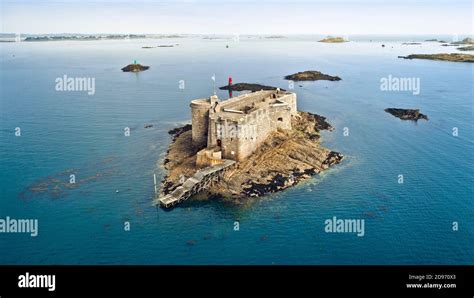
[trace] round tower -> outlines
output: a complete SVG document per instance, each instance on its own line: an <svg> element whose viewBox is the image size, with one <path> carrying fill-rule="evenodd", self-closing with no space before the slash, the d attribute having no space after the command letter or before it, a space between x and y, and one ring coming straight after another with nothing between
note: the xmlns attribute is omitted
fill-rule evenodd
<svg viewBox="0 0 474 298"><path fill-rule="evenodd" d="M209 117L209 111L211 107L210 101L205 99L195 99L197 100L192 100L190 105L191 109L192 119L192 142L193 146L197 148L202 147L207 147L207 141Z"/></svg>

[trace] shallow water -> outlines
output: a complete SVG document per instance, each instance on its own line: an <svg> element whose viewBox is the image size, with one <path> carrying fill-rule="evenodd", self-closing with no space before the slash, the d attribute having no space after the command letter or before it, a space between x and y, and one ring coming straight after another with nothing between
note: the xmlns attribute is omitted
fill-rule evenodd
<svg viewBox="0 0 474 298"><path fill-rule="evenodd" d="M6 264L470 264L474 263L473 182L473 64L399 59L398 55L457 51L452 47L441 47L437 42L407 47L396 40L370 41L366 39L343 44L323 44L311 39L276 39L204 40L197 37L167 40L11 43L0 44L1 129L0 217L39 219L39 234L36 238L25 234L0 234L1 263ZM189 100L211 95L214 89L211 75L216 74L217 86L226 85L228 75L236 82L255 82L289 89L283 75L310 69L342 77L340 82L304 82L295 84L299 109L326 116L336 130L323 133L323 145L346 155L342 164L294 188L264 198L247 207L228 206L217 202L188 202L170 211L152 207L154 172L160 180L165 173L159 166L170 140L168 130L190 120ZM390 75L400 77L420 77L421 91L417 97L409 92L381 92L379 79ZM65 74L70 77L95 77L96 91L92 97L85 92L59 92L55 90L55 79ZM325 233L324 221L333 217L365 220L365 236L359 237L352 233ZM429 117L430 121L402 121L383 111L387 107L418 108ZM31 191L31 186L46 181L53 188L69 178L63 172L73 169L79 186L61 192ZM152 68L140 74L124 73L119 69L135 60ZM173 48L141 49L143 45L180 44ZM131 137L124 137L124 127L131 127ZM459 127L459 137L452 137L452 127ZM21 137L14 137L15 127L21 127ZM131 231L124 231L124 221L130 221ZM453 221L459 222L459 231L452 231ZM220 98L227 98L227 92L216 90ZM397 184L399 174L404 174L404 184ZM240 221L240 231L234 231L234 221ZM179 89L179 80L185 80L185 89ZM349 136L342 135L345 127L349 128Z"/></svg>

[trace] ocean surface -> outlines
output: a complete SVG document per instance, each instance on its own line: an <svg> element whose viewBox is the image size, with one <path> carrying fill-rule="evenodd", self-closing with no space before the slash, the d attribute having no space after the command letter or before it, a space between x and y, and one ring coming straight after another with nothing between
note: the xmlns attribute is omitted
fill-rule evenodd
<svg viewBox="0 0 474 298"><path fill-rule="evenodd" d="M400 38L367 37L342 44L317 43L317 38L276 38L204 39L200 37L168 39L0 43L0 218L39 219L38 237L23 233L0 233L0 264L474 264L474 243L473 64L420 60L404 60L396 57L415 53L457 52L456 47L444 47L436 42L424 42L420 45L401 45L416 40L412 37ZM345 155L342 163L304 183L280 193L270 195L245 206L234 206L213 201L189 201L169 211L151 206L154 195L153 173L160 181L165 174L160 165L171 139L166 131L190 122L189 100L211 96L216 87L225 85L229 76L236 82L260 83L289 89L283 76L305 70L317 70L343 78L337 82L324 81L295 83L299 109L325 116L336 130L323 133L323 145ZM420 94L380 91L380 79L388 76L420 78ZM95 77L95 94L56 91L56 77ZM365 236L359 237L353 233L326 233L324 221L334 217L341 219L365 219ZM418 108L429 117L429 121L402 121L383 111L389 107ZM152 68L142 73L124 73L120 69L135 60ZM171 48L141 48L165 44L180 44ZM227 92L216 90L221 99L229 98ZM75 175L76 185L69 185L71 174ZM132 129L129 137L124 136L125 127ZM239 231L233 230L236 220L240 225ZM16 128L21 128L21 136L15 136ZM453 232L453 222L457 222L458 230ZM399 175L403 175L403 184L398 183ZM455 126L460 135L452 135ZM130 231L123 229L130 222Z"/></svg>

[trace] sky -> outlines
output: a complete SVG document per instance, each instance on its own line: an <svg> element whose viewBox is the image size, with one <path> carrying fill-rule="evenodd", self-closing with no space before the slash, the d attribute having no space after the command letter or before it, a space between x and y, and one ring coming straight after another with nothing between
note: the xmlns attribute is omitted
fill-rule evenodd
<svg viewBox="0 0 474 298"><path fill-rule="evenodd" d="M54 33L95 33L150 34L157 33L170 34L174 33L195 34L330 34L448 34L473 35L474 0L289 0L140 0L0 0L0 33L29 33L33 34Z"/></svg>

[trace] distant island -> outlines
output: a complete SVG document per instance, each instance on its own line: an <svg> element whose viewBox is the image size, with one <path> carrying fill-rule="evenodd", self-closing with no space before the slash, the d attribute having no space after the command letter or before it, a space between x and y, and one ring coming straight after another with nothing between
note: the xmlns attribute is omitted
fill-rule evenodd
<svg viewBox="0 0 474 298"><path fill-rule="evenodd" d="M128 35L118 34L114 34L112 35L56 35L34 36L27 37L23 40L27 42L42 41L84 41L93 40L114 39L133 39L146 38L146 35L140 35L132 34Z"/></svg>
<svg viewBox="0 0 474 298"><path fill-rule="evenodd" d="M474 55L472 54L450 53L442 53L438 54L413 54L406 56L398 56L398 58L409 59L418 59L435 60L442 61L463 62L474 62Z"/></svg>
<svg viewBox="0 0 474 298"><path fill-rule="evenodd" d="M459 45L470 44L474 44L474 38L473 38L467 37L469 38L464 38L463 40L459 41L455 41L451 42L451 45ZM427 42L437 42L445 44L448 44L448 42L444 40L432 39L428 39L424 41Z"/></svg>
<svg viewBox="0 0 474 298"><path fill-rule="evenodd" d="M461 41L459 41L448 43L444 41L443 42L442 46L446 46L445 47L449 46L453 46L457 47L457 50L464 51L473 51L474 49L474 39L472 38L466 38ZM460 46L461 45L467 45L463 47L459 47L458 46Z"/></svg>
<svg viewBox="0 0 474 298"><path fill-rule="evenodd" d="M474 44L474 38L466 38L461 41L452 42L451 44L460 45L470 44L470 45Z"/></svg>
<svg viewBox="0 0 474 298"><path fill-rule="evenodd" d="M420 112L419 109L408 109L392 108L388 108L384 110L384 111L391 114L396 117L401 119L402 120L412 120L416 121L420 119L428 120L428 117Z"/></svg>
<svg viewBox="0 0 474 298"><path fill-rule="evenodd" d="M327 37L321 40L319 40L319 42L330 43L340 43L349 42L342 37L329 37L331 36Z"/></svg>
<svg viewBox="0 0 474 298"><path fill-rule="evenodd" d="M468 45L470 46L466 46L457 48L457 50L464 51L474 51L474 45Z"/></svg>
<svg viewBox="0 0 474 298"><path fill-rule="evenodd" d="M50 34L24 34L18 35L10 33L0 33L0 42L33 42L56 41L89 41L112 40L144 39L168 39L183 38L189 35L165 34L90 34L72 33Z"/></svg>
<svg viewBox="0 0 474 298"><path fill-rule="evenodd" d="M220 90L239 91L249 91L254 92L262 90L274 90L278 89L277 87L269 86L253 83L235 83L235 84L219 87ZM285 90L283 89L279 89L283 91Z"/></svg>
<svg viewBox="0 0 474 298"><path fill-rule="evenodd" d="M168 48L176 46L174 45L158 45L156 46L142 46L143 49L161 48Z"/></svg>
<svg viewBox="0 0 474 298"><path fill-rule="evenodd" d="M288 75L284 77L286 80L301 81L313 81L320 80L337 81L341 80L341 78L337 76L333 76L321 73L322 72L316 71L302 71L304 72L299 72L294 74Z"/></svg>
<svg viewBox="0 0 474 298"><path fill-rule="evenodd" d="M144 66L140 64L136 63L136 61L132 64L130 64L122 68L121 70L125 72L140 72L146 70L150 68L149 66Z"/></svg>
<svg viewBox="0 0 474 298"><path fill-rule="evenodd" d="M278 35L272 35L270 36L265 36L266 39L282 39L286 38L286 36Z"/></svg>

